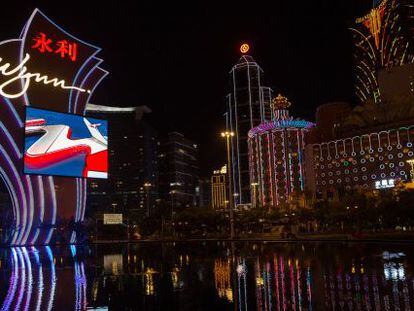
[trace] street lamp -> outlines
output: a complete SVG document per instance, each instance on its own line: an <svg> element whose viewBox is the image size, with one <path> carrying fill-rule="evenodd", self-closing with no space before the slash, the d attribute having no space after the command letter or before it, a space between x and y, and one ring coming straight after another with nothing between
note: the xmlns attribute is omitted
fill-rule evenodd
<svg viewBox="0 0 414 311"><path fill-rule="evenodd" d="M410 164L411 168L410 173L411 178L411 182L414 182L414 159L410 159L410 160L405 161Z"/></svg>
<svg viewBox="0 0 414 311"><path fill-rule="evenodd" d="M145 182L143 186L144 186L146 194L146 216L149 217L150 211L150 207L149 192L150 188L152 185L151 183L147 182Z"/></svg>
<svg viewBox="0 0 414 311"><path fill-rule="evenodd" d="M252 183L251 184L251 185L253 189L253 201L252 199L253 207L255 208L257 207L257 203L256 188L259 184L260 183L254 182Z"/></svg>
<svg viewBox="0 0 414 311"><path fill-rule="evenodd" d="M227 164L228 170L227 170L229 182L229 200L230 222L230 237L232 240L235 236L234 225L234 200L232 192L232 166L230 152L230 147L231 139L234 135L234 132L228 131L224 131L226 132L221 132L221 137L226 139L227 160Z"/></svg>

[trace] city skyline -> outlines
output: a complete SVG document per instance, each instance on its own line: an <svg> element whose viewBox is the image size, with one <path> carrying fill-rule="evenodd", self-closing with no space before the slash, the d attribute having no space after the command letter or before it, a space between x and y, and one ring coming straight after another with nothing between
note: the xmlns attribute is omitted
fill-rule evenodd
<svg viewBox="0 0 414 311"><path fill-rule="evenodd" d="M17 3L8 5L9 12L0 33L4 39L16 35L15 29L24 25L24 17L37 5L53 18L58 18L63 26L70 25L70 30L93 42L98 42L102 48L110 76L92 98L92 103L113 106L133 106L148 105L153 111L152 116L165 132L177 130L200 144L201 174L207 176L213 168L223 164L221 157L225 149L218 135L224 126L222 115L225 111L225 98L228 92L228 73L240 57L239 45L245 41L251 45L251 54L266 73L265 85L288 96L296 105L291 113L306 118L312 118L316 107L324 102L353 99L351 39L348 27L356 18L366 13L372 5L371 1L353 1L306 3L281 2L274 8L261 10L258 15L251 16L241 9L210 8L205 5L195 5L184 10L179 6L171 9L167 15L159 11L156 6L127 3L120 9L111 4L102 4L98 7L88 3L82 3L82 10L78 10L80 2L72 2L65 4L46 1L40 4L29 1L23 11ZM205 152L212 145L223 152L207 156ZM136 19L123 18L131 11L136 12ZM211 120L208 124L199 125L204 118Z"/></svg>
<svg viewBox="0 0 414 311"><path fill-rule="evenodd" d="M0 310L256 310L414 310L414 0L277 1L266 5L254 2L229 8L191 2L156 5L133 1L92 3L84 2L27 1L22 4L6 3L0 35L0 137Z"/></svg>

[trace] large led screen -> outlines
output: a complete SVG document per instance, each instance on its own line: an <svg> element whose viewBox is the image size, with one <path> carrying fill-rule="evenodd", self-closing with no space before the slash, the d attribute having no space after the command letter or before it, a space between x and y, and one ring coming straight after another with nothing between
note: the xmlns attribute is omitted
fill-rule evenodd
<svg viewBox="0 0 414 311"><path fill-rule="evenodd" d="M24 159L24 173L29 174L62 176L96 178L107 178L108 174L108 142L107 131L108 133L107 121L77 115L62 113L29 107L26 108Z"/></svg>

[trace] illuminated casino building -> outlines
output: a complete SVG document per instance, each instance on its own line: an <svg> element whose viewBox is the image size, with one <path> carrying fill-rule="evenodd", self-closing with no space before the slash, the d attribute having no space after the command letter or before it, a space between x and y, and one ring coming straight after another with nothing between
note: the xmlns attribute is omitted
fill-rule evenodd
<svg viewBox="0 0 414 311"><path fill-rule="evenodd" d="M360 102L364 102L368 100L378 103L391 100L397 94L391 90L395 89L400 93L412 95L414 82L414 68L412 64L414 60L414 44L413 40L414 22L413 5L412 1L385 0L381 1L377 0L368 14L357 19L355 23L350 29L354 43L354 57L355 93Z"/></svg>
<svg viewBox="0 0 414 311"><path fill-rule="evenodd" d="M306 145L306 175L307 185L312 192L316 194L318 198L332 198L348 190L357 188L366 189L377 189L393 187L397 180L407 180L410 176L410 164L406 161L414 158L413 145L414 141L414 125L374 131L362 134L314 144Z"/></svg>
<svg viewBox="0 0 414 311"><path fill-rule="evenodd" d="M303 120L290 118L288 109L291 104L286 97L279 95L272 100L272 120L262 123L258 126L251 129L248 134L249 154L250 178L252 197L258 200L259 205L264 206L269 208L279 206L291 202L294 198L298 198L305 188L304 171L304 160L303 158L305 145L304 138L305 133L313 126L313 123Z"/></svg>
<svg viewBox="0 0 414 311"><path fill-rule="evenodd" d="M152 110L146 106L130 107L117 107L88 104L86 111L87 115L108 120L109 124L109 135L114 138L109 141L109 159L110 163L108 180L90 180L88 192L89 192L88 205L92 207L95 212L105 206L110 212L116 211L120 212L128 210L139 216L148 215L153 210L158 192L158 179L157 166L158 138L155 130L148 121L148 115Z"/></svg>
<svg viewBox="0 0 414 311"><path fill-rule="evenodd" d="M273 92L271 88L264 86L263 70L249 54L249 45L243 44L240 50L243 55L230 71L230 92L227 97L228 112L226 121L227 129L235 133L232 143L233 182L235 199L235 204L243 204L250 203L250 189L248 159L247 134L250 129L271 118L269 105Z"/></svg>

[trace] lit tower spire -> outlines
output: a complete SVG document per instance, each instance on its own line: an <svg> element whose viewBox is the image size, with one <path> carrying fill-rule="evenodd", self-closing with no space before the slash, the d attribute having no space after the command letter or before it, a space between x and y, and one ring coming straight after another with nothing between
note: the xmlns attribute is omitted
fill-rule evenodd
<svg viewBox="0 0 414 311"><path fill-rule="evenodd" d="M291 104L288 99L280 94L278 94L278 96L274 98L273 99L270 104L271 110L272 110L273 120L277 121L284 120L289 120L289 112L288 108L292 105Z"/></svg>
<svg viewBox="0 0 414 311"><path fill-rule="evenodd" d="M265 121L271 121L270 101L273 96L273 92L271 88L264 86L263 70L253 58L250 54L252 49L246 42L240 46L240 51L241 55L239 59L229 72L230 84L230 89L227 98L226 131L235 133L231 143L232 166L231 170L233 177L233 189L235 204L247 204L251 202L250 195L250 189L248 152L247 137L248 131L252 128L258 126Z"/></svg>

